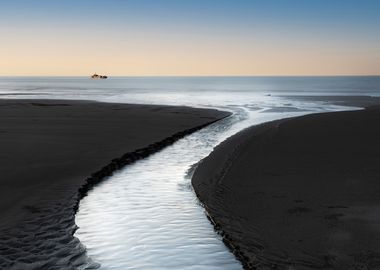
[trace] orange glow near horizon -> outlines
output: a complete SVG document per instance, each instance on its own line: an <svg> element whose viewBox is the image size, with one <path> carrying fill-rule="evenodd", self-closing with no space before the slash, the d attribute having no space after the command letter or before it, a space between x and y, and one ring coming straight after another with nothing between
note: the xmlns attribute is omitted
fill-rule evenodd
<svg viewBox="0 0 380 270"><path fill-rule="evenodd" d="M226 41L206 42L199 40L162 42L153 40L128 42L117 44L100 44L92 48L91 43L96 41L74 43L63 40L24 40L18 37L18 40L3 44L0 53L0 76L17 75L33 76L38 75L55 76L88 75L94 72L116 76L120 76L211 75L351 75L373 75L380 74L380 54L369 51L361 52L350 51L345 53L340 47L332 47L324 48L321 43L316 50L312 48L271 47L256 43L239 43Z"/></svg>
<svg viewBox="0 0 380 270"><path fill-rule="evenodd" d="M44 4L45 10L36 8L33 14L27 9L17 17L18 5L13 13L4 13L0 27L0 76L87 76L95 72L112 76L209 76L312 75L380 75L380 55L379 36L374 34L376 15L375 8L372 21L368 22L368 11L361 17L346 17L337 17L342 8L336 9L328 25L324 7L315 15L315 8L302 7L315 18L299 17L301 13L287 14L285 8L278 11L273 7L254 7L243 8L237 5L236 12L233 16L229 13L231 7L217 11L210 9L202 17L196 6L193 13L179 6L161 10L159 4L155 10L146 7L124 7L123 13L118 11L125 3L119 3L105 11L101 9L89 10L86 4L69 18L61 15L59 6ZM134 8L142 14L134 15L124 15ZM261 9L265 10L271 20L260 13ZM250 14L258 10L255 18Z"/></svg>

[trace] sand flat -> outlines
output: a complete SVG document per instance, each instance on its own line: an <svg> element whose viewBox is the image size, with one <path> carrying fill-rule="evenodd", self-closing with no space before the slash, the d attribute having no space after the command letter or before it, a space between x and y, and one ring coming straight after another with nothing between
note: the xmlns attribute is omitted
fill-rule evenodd
<svg viewBox="0 0 380 270"><path fill-rule="evenodd" d="M316 114L296 118L277 121L248 129L234 136L217 147L213 153L200 164L195 173L192 182L198 196L203 203L219 229L223 231L225 238L248 268L257 269L379 269L380 265L380 124L380 107L372 107L365 110L357 111Z"/></svg>
<svg viewBox="0 0 380 270"><path fill-rule="evenodd" d="M31 269L39 269L53 267L64 269L85 264L84 250L72 235L75 229L73 208L77 202L78 191L88 176L97 171L113 159L160 141L175 134L213 122L230 114L214 110L180 107L116 104L85 101L51 100L0 100L0 211L1 215L0 226L0 268Z"/></svg>

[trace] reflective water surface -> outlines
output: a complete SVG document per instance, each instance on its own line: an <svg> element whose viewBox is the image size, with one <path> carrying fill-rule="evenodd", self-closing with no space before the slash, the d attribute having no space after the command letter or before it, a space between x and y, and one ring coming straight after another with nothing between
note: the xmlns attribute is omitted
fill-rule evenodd
<svg viewBox="0 0 380 270"><path fill-rule="evenodd" d="M242 269L241 265L224 245L207 218L203 209L199 204L191 185L191 166L209 154L215 146L238 131L248 126L283 117L303 114L306 112L278 113L264 113L265 109L252 111L247 109L237 108L233 116L216 123L182 139L174 144L148 158L126 167L99 185L93 190L80 202L80 210L76 217L76 222L80 229L75 234L87 248L88 254L92 259L100 264L102 269Z"/></svg>

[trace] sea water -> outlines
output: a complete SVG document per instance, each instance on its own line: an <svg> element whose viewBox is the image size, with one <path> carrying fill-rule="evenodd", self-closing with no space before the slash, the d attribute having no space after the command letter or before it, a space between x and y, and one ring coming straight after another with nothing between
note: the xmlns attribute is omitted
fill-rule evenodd
<svg viewBox="0 0 380 270"><path fill-rule="evenodd" d="M108 102L177 105L212 108L233 112L232 116L215 123L180 140L165 149L120 170L91 190L85 198L81 200L75 222L79 227L75 235L87 249L87 256L102 269L242 269L241 265L223 243L221 238L213 229L196 197L191 185L192 168L216 146L227 138L249 126L277 119L317 112L345 110L350 108L310 99L298 99L290 96L299 95L321 95L325 96L364 95L380 96L380 77L134 77L120 77L94 81L84 77L48 78L14 78L0 78L0 95L7 98L42 98L95 100Z"/></svg>

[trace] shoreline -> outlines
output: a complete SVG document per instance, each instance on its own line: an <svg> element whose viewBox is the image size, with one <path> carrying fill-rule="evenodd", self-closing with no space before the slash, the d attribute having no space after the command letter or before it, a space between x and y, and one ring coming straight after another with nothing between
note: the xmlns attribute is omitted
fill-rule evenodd
<svg viewBox="0 0 380 270"><path fill-rule="evenodd" d="M29 212L29 217L23 213L18 221L10 222L11 226L6 223L1 226L2 235L0 239L0 267L28 267L33 270L43 267L60 267L97 266L93 262L89 261L85 254L85 249L77 239L73 237L77 227L74 221L75 215L78 210L80 201L91 188L108 177L115 171L125 166L159 151L187 135L231 115L231 113L208 109L198 109L186 107L182 107L147 105L137 105L65 100L0 100L0 105L18 104L22 103L21 107L30 106L42 108L60 108L83 104L87 106L116 106L117 110L125 108L130 111L132 107L153 110L148 117L156 117L156 110L162 110L167 122L177 118L179 122L172 123L174 129L179 130L173 133L165 131L168 136L156 141L151 141L143 147L113 157L99 169L92 170L92 174L86 178L82 178L82 184L75 184L70 188L60 186L49 188L55 195L52 200L47 194L46 199L48 206L44 208L39 205L27 204L20 209ZM57 195L60 199L53 199Z"/></svg>
<svg viewBox="0 0 380 270"><path fill-rule="evenodd" d="M330 119L336 116L341 117L342 121L350 121L343 117L368 112L378 116L380 112L380 107L376 105L360 110L311 114L303 116L277 120L248 128L234 135L216 147L212 153L202 161L196 169L192 179L192 185L197 196L204 208L207 216L217 232L222 236L224 242L242 263L245 269L291 269L321 268L348 269L349 262L346 256L333 253L325 255L322 259L309 251L306 255L298 256L296 248L297 244L291 247L269 236L263 240L259 232L268 225L272 232L279 231L290 234L292 230L284 232L282 226L274 225L268 221L262 221L264 217L274 223L292 224L292 218L297 218L299 223L305 222L306 227L309 223L307 215L312 215L316 210L310 206L306 207L301 204L306 204L304 199L295 198L294 203L299 206L292 208L284 215L271 208L265 212L252 206L259 203L266 208L266 204L276 200L284 200L295 189L294 193L301 197L304 189L293 187L289 190L280 187L273 189L287 194L274 194L272 199L255 201L257 197L263 196L270 191L272 187L253 182L259 176L267 179L274 179L283 174L287 182L292 180L280 171L258 171L269 166L277 166L278 161L270 159L275 165L265 162L256 170L252 169L260 156L268 158L268 155L278 155L266 150L272 142L282 145L289 135L278 138L278 132L284 125L293 127L287 129L293 135L297 134L296 127L305 132L303 127L307 124L307 119ZM344 204L332 207L327 207L327 211L335 212L325 214L325 220L331 228L339 226L341 220L351 224L343 218L350 215L349 210ZM371 264L376 266L378 258L375 251L368 254L362 254L362 259L354 259L356 264L364 266ZM302 147L292 151L293 155L297 155ZM300 243L299 248L308 248L307 244ZM306 167L302 175L310 173ZM292 172L293 178L297 174L297 170ZM246 160L253 158L252 165ZM261 186L265 187L265 191L261 191ZM368 262L363 262L363 258L367 258ZM283 250L284 245L289 249ZM323 253L322 247L318 252ZM318 219L314 216L313 222ZM370 247L377 246L372 243ZM292 241L288 236L287 241Z"/></svg>
<svg viewBox="0 0 380 270"><path fill-rule="evenodd" d="M298 117L289 117L291 118L286 118L267 122L257 125L249 127L233 135L214 148L214 149L210 154L198 163L195 169L191 180L193 189L200 203L204 209L205 214L217 233L222 237L222 241L227 247L241 263L244 269L251 270L256 269L256 267L251 261L251 260L244 251L243 252L240 243L234 239L234 235L225 230L225 226L230 227L231 225L227 224L223 224L222 220L229 214L222 210L220 215L215 208L225 207L222 201L215 205L211 204L203 198L208 195L204 193L212 193L210 186L205 187L203 182L210 181L218 181L218 179L222 179L233 163L244 146L244 142L249 138L251 130L257 130L260 134L263 127L265 133L265 128L274 125L280 124L282 122L293 119ZM206 167L212 168L215 172L210 172ZM225 156L221 158L220 154ZM218 155L215 157L212 155Z"/></svg>

